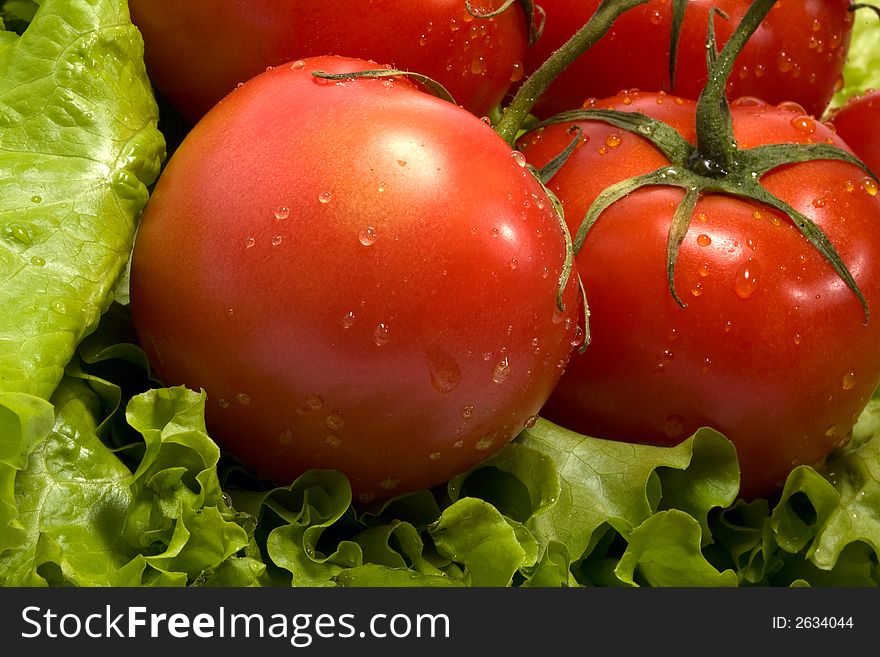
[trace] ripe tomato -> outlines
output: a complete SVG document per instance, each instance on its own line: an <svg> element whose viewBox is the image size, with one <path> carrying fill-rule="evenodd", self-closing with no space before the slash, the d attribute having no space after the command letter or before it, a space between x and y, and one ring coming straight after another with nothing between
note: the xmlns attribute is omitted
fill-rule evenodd
<svg viewBox="0 0 880 657"><path fill-rule="evenodd" d="M686 308L674 302L667 279L666 252L672 214L685 193L679 188L656 186L637 189L605 210L588 233L577 258L590 311L591 342L582 355L575 354L541 415L587 435L643 443L676 444L702 426L715 427L738 447L744 498L770 495L795 465L816 463L848 439L853 423L880 381L880 204L875 183L857 166L839 161L821 160L780 167L763 175L764 187L814 221L836 247L874 313L868 323L857 296L785 215L765 205L715 193L700 196L677 258L674 285ZM548 184L562 202L573 235L598 194L611 184L667 166L670 161L642 137L596 121L579 121L582 131L578 148ZM790 104L775 106L745 97L732 105L734 135L743 148L773 143L829 142L847 148L828 128ZM630 92L599 102L595 106L643 112L669 123L693 144L695 133L694 103L662 94ZM523 137L520 147L532 164L541 166L571 142L570 122L552 125Z"/></svg>
<svg viewBox="0 0 880 657"><path fill-rule="evenodd" d="M427 75L442 83L460 104L480 116L488 114L503 98L513 81L522 75L528 31L521 7L517 4L494 18L477 19L467 12L465 0L423 0L415 3L398 0L349 0L345 2L294 2L290 0L129 0L131 18L143 34L147 69L159 92L192 124L239 83L271 66L308 56L339 55L358 57ZM477 12L485 12L498 6L493 0L477 0L471 3Z"/></svg>
<svg viewBox="0 0 880 657"><path fill-rule="evenodd" d="M728 18L715 17L716 36L719 48L725 43L752 0L689 0L681 30L674 88L669 81L670 30L672 23L672 0L651 0L645 4L625 13L605 36L557 79L534 109L539 116L547 116L578 107L589 97L604 98L630 88L653 91L665 90L693 100L698 97L707 79L706 48L708 17L712 8L722 10ZM737 60L728 88L729 97L756 96L772 103L791 101L801 104L811 114L819 117L842 82L841 77L850 42L853 22L849 0L779 0ZM530 74L595 12L601 0L543 0L539 3L546 15L543 33L526 57L526 73Z"/></svg>
<svg viewBox="0 0 880 657"><path fill-rule="evenodd" d="M219 443L267 478L284 484L308 468L335 468L347 474L359 499L367 501L435 485L477 464L511 439L534 418L558 380L578 331L579 296L574 274L564 286L564 311L556 303L566 256L565 232L546 194L519 156L483 121L455 105L426 94L403 79L324 80L313 77L312 71L349 72L373 67L366 61L322 56L263 72L225 98L195 126L169 161L147 205L137 237L131 268L131 304L136 330L162 382L206 389L208 427Z"/></svg>
<svg viewBox="0 0 880 657"><path fill-rule="evenodd" d="M871 90L857 96L850 98L844 105L833 112L830 117L830 123L837 133L852 149L875 173L880 171L880 140L877 135L880 128L880 90Z"/></svg>

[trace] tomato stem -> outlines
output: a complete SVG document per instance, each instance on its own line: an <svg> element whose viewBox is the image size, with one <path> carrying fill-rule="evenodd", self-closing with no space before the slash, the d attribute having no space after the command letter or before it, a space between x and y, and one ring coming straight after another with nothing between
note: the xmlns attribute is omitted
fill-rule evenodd
<svg viewBox="0 0 880 657"><path fill-rule="evenodd" d="M551 55L523 84L517 91L510 103L504 108L501 118L495 126L496 131L512 148L523 125L537 101L555 79L582 54L595 44L600 38L606 34L618 17L627 11L645 3L649 0L603 0L589 21L562 46Z"/></svg>
<svg viewBox="0 0 880 657"><path fill-rule="evenodd" d="M715 57L714 13L710 11L707 50L709 62L709 78L701 93L697 104L696 115L697 140L695 153L688 165L691 170L710 177L724 176L736 167L737 146L733 135L732 120L726 94L726 86L736 59L749 39L778 0L754 0L719 54Z"/></svg>

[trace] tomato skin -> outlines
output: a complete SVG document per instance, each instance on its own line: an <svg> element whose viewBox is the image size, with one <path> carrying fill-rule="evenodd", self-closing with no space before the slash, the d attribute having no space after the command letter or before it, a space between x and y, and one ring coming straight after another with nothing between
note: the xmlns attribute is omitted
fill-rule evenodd
<svg viewBox="0 0 880 657"><path fill-rule="evenodd" d="M670 86L668 59L672 18L671 0L651 0L623 14L607 34L558 78L536 106L535 113L543 117L579 107L588 98L604 98L632 88L648 91L666 91L682 97L697 99L707 79L706 42L709 11L714 7L725 12L730 20L715 17L717 47L723 46L751 3L747 0L689 0L680 36L675 85ZM821 116L839 85L851 38L853 20L848 8L851 0L780 0L750 40L738 58L728 85L729 97L755 96L774 104L785 101L798 102L813 116ZM601 0L543 0L540 4L547 15L542 36L528 52L525 67L528 76L556 49L564 43L595 12Z"/></svg>
<svg viewBox="0 0 880 657"><path fill-rule="evenodd" d="M207 425L218 443L270 480L284 485L308 468L337 468L349 475L355 495L365 502L432 486L474 466L513 438L538 412L558 380L578 331L579 296L574 276L566 283L564 312L555 303L566 250L561 224L539 184L491 127L459 107L422 92L404 80L359 79L340 82L312 78L311 71L350 72L372 67L360 60L323 57L264 72L225 98L196 125L169 161L146 208L135 245L131 270L131 304L135 327L161 381L207 390Z"/></svg>
<svg viewBox="0 0 880 657"><path fill-rule="evenodd" d="M880 379L880 198L859 167L838 162L818 161L779 168L761 178L769 190L815 221L835 245L867 299L873 315L867 324L857 297L785 216L759 204L719 195L702 196L679 253L675 275L676 290L687 307L677 306L670 293L665 271L667 236L672 214L683 194L678 188L652 187L636 191L607 209L589 232L577 259L590 311L591 341L583 355L575 354L541 415L588 436L672 446L704 425L721 431L738 447L744 498L771 496L794 465L818 463L835 447L847 441L852 426ZM572 234L598 193L610 184L666 165L665 157L642 138L601 123L579 122L587 139L548 184L562 202ZM827 127L786 106L771 106L750 98L733 104L734 130L740 145L831 140L846 149ZM641 111L668 122L694 143L694 103L657 94L632 93L597 102L596 106ZM534 166L541 166L572 140L565 122L525 136L519 145Z"/></svg>
<svg viewBox="0 0 880 657"><path fill-rule="evenodd" d="M837 133L850 147L861 160L875 173L880 171L880 140L876 137L880 127L880 90L870 90L851 98L842 106L834 111L829 118L830 123Z"/></svg>
<svg viewBox="0 0 880 657"><path fill-rule="evenodd" d="M145 60L151 79L166 100L192 124L232 88L269 67L309 56L341 55L366 59L427 75L445 85L457 102L479 116L486 115L499 104L514 80L521 76L528 35L524 15L518 4L494 18L476 19L467 14L464 0L423 0L415 3L398 0L350 0L346 2L293 2L289 0L129 0L132 20L142 33L145 43ZM488 2L474 2L476 10L494 8Z"/></svg>

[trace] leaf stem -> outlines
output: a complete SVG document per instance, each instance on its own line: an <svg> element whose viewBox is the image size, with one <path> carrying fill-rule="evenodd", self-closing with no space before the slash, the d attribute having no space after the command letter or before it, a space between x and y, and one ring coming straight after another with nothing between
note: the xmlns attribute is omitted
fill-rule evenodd
<svg viewBox="0 0 880 657"><path fill-rule="evenodd" d="M520 129L537 101L555 79L582 54L595 44L611 27L616 19L625 12L640 5L646 4L649 0L603 0L588 22L562 46L551 55L521 86L510 103L504 110L500 119L495 127L496 132L513 148Z"/></svg>
<svg viewBox="0 0 880 657"><path fill-rule="evenodd" d="M700 167L702 173L711 175L714 170L719 176L732 170L737 150L733 135L732 124L726 92L726 85L736 59L749 39L778 0L754 0L710 68L708 80L699 98L696 111L697 141L696 155L693 164ZM714 31L710 23L708 50L715 48ZM714 14L710 12L709 21L714 20Z"/></svg>

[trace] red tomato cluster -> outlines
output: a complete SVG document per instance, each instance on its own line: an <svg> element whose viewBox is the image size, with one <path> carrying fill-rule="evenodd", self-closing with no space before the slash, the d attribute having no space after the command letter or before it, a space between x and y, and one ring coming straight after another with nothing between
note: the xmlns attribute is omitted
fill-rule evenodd
<svg viewBox="0 0 880 657"><path fill-rule="evenodd" d="M854 161L819 157L752 175L770 197L741 198L719 183L697 197L669 275L670 230L688 188L658 184L637 189L606 207L581 241L571 242L594 203L627 180L653 172L692 175L643 135L592 116L543 125L506 144L488 120L601 5L598 1L541 0L534 16L544 33L529 46L531 2L366 0L348 3L236 2L132 2L130 11L145 38L148 70L160 94L194 125L164 170L143 216L132 260L131 307L140 339L161 381L206 389L209 427L219 443L258 473L282 485L309 468L340 468L364 503L440 484L493 454L541 414L563 426L601 438L674 445L704 425L722 431L739 449L743 497L771 496L793 466L817 463L848 439L853 423L880 380L880 204L876 180ZM818 120L839 84L853 24L849 0L779 0L736 60L728 80L733 136L742 151L777 144L831 146L870 157L843 111L834 118L838 135ZM636 112L674 127L684 143L698 144L695 102L707 81L706 41L711 17L720 49L751 4L748 0L689 1L677 41L674 85L670 79L673 0L649 0L617 17L610 30L536 100L540 117L582 108ZM458 104L434 97L400 71L423 74L445 86Z"/></svg>

